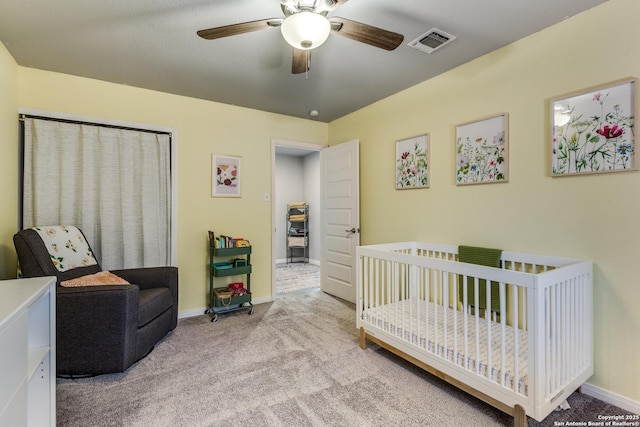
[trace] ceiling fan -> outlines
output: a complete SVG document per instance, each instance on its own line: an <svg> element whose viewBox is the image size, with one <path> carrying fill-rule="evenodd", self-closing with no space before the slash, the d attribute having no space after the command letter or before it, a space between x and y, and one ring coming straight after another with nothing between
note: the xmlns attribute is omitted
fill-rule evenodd
<svg viewBox="0 0 640 427"><path fill-rule="evenodd" d="M376 47L390 51L395 49L402 43L404 36L400 34L362 23L344 18L336 17L329 18L325 16L349 0L280 0L281 8L286 18L271 18L229 25L197 31L198 36L208 40L217 39L280 26L284 38L293 47L292 74L306 73L310 67L310 56L311 50L321 45L328 37L331 32L344 37Z"/></svg>

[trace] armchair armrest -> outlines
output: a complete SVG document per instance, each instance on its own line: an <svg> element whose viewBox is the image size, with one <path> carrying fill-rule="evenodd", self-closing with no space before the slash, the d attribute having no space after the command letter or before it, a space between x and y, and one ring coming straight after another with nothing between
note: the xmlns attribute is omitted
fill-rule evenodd
<svg viewBox="0 0 640 427"><path fill-rule="evenodd" d="M137 268L114 270L110 270L112 273L117 275L128 281L129 283L137 285L141 289L147 289L159 287L166 287L177 290L178 278L178 271L177 267L165 266L167 267L157 267Z"/></svg>
<svg viewBox="0 0 640 427"><path fill-rule="evenodd" d="M138 287L131 285L108 285L70 288L58 287L56 291L57 308L56 312L57 332L57 372L62 375L83 372L94 375L110 372L121 372L136 360L136 342L138 307Z"/></svg>
<svg viewBox="0 0 640 427"><path fill-rule="evenodd" d="M126 280L130 283L138 286L140 290L162 287L166 287L170 289L173 299L172 329L176 327L177 323L178 307L178 268L171 266L162 266L160 267L154 267L138 268L115 270L110 271Z"/></svg>

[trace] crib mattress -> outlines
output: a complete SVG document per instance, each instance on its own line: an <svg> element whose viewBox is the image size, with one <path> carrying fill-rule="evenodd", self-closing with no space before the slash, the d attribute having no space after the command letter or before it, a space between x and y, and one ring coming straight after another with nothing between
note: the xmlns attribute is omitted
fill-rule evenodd
<svg viewBox="0 0 640 427"><path fill-rule="evenodd" d="M515 368L515 331L513 327L504 324L504 358L502 352L503 324L492 321L488 323L486 319L468 313L466 317L467 344L465 350L465 317L463 312L417 298L412 298L364 310L363 320L407 342L492 381L514 391ZM527 359L528 343L526 331L518 329L517 339L518 345L517 392L527 396ZM488 349L489 330L491 335L491 345ZM476 334L479 338L479 348L476 347ZM501 382L504 374L504 384Z"/></svg>

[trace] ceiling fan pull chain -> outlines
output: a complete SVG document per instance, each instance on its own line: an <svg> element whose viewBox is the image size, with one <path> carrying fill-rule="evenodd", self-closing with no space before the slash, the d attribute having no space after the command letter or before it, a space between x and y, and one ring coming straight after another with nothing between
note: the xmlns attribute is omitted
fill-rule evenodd
<svg viewBox="0 0 640 427"><path fill-rule="evenodd" d="M305 54L306 56L305 79L308 80L308 72L310 68L310 51L306 49Z"/></svg>

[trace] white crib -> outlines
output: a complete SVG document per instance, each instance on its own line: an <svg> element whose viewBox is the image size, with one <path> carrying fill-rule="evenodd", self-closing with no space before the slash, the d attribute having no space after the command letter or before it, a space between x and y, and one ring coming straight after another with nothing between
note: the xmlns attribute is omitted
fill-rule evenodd
<svg viewBox="0 0 640 427"><path fill-rule="evenodd" d="M416 242L404 242L357 247L357 326L360 330L360 345L364 350L367 340L374 342L514 417L516 426L527 425L526 415L541 421L593 374L593 290L591 261L503 251L500 261L502 269L458 262L458 247L454 246ZM499 314L490 310L492 289L499 294ZM485 289L486 301L479 301L481 283Z"/></svg>

